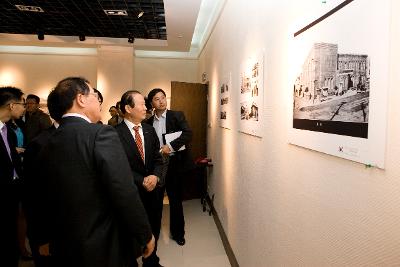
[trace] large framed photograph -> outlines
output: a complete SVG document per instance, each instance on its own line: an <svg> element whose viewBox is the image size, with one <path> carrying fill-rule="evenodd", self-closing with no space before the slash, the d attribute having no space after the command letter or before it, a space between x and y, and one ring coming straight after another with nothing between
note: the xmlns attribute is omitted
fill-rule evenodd
<svg viewBox="0 0 400 267"><path fill-rule="evenodd" d="M324 14L313 23L297 31L294 35L290 50L292 89L293 113L289 138L290 143L333 155L382 168L384 167L384 160L386 133L386 112L388 77L389 23L389 11L390 4L388 0L378 1L345 1L331 13Z"/></svg>

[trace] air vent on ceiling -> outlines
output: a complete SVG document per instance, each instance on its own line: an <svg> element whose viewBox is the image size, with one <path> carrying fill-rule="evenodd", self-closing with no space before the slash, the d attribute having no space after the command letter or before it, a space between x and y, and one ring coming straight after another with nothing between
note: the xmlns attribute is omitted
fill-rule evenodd
<svg viewBox="0 0 400 267"><path fill-rule="evenodd" d="M124 16L128 16L128 14L126 10L105 10L104 11L106 14L107 15Z"/></svg>
<svg viewBox="0 0 400 267"><path fill-rule="evenodd" d="M15 5L20 11L35 12L44 12L44 11L41 7L37 6L31 6L19 5Z"/></svg>

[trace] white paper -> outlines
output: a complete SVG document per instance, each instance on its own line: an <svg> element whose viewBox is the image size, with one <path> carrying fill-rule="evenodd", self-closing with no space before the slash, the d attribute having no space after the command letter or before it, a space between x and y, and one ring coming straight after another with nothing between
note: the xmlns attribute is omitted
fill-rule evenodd
<svg viewBox="0 0 400 267"><path fill-rule="evenodd" d="M165 134L165 140L167 144L169 144L173 141L181 136L182 132L183 131L176 131L178 132L168 133L170 134ZM177 151L181 151L186 149L185 145L184 145Z"/></svg>

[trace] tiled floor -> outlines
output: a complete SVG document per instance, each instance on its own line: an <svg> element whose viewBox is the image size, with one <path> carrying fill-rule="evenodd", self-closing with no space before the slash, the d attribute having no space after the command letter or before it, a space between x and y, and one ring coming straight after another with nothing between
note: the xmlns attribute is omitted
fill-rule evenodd
<svg viewBox="0 0 400 267"><path fill-rule="evenodd" d="M169 205L164 205L161 233L158 245L158 255L160 258L160 264L166 267L227 267L231 266L225 251L216 226L212 216L209 216L207 212L202 212L202 207L199 199L184 201L184 209L186 228L185 226L186 236L185 234L186 244L182 246L177 245L169 236ZM34 267L33 262L21 262L20 267Z"/></svg>

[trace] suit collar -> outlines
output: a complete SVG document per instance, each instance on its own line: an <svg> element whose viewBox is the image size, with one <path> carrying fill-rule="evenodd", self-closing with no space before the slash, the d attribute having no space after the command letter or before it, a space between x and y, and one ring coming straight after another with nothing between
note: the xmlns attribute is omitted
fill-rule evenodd
<svg viewBox="0 0 400 267"><path fill-rule="evenodd" d="M64 117L61 119L60 126L67 123L77 122L84 123L89 123L88 121L81 117L73 116L66 116L68 117Z"/></svg>
<svg viewBox="0 0 400 267"><path fill-rule="evenodd" d="M134 123L130 121L125 118L124 121L124 122L127 126L130 130L131 129L135 126L138 126L143 128L141 123L137 124L134 124Z"/></svg>
<svg viewBox="0 0 400 267"><path fill-rule="evenodd" d="M159 118L159 116L157 116L156 112L154 115L154 119L158 119L157 120L160 118L161 117L166 118L167 110L167 108L161 115Z"/></svg>
<svg viewBox="0 0 400 267"><path fill-rule="evenodd" d="M62 118L71 117L78 117L83 119L90 123L91 123L90 119L86 116L82 114L76 113L67 113L63 115Z"/></svg>

